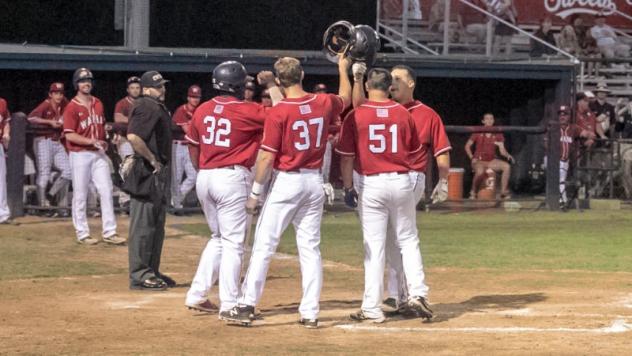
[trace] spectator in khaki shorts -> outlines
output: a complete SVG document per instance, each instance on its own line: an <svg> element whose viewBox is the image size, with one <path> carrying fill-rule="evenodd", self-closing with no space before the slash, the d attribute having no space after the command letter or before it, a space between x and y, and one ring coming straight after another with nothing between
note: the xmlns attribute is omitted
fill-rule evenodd
<svg viewBox="0 0 632 356"><path fill-rule="evenodd" d="M513 158L506 150L504 144L505 139L503 133L474 133L468 140L465 146L465 150L472 163L472 168L474 172L474 176L472 186L470 193L470 198L475 200L478 188L485 178L486 170L491 169L496 172L501 172L501 198L505 199L510 198L510 192L508 187L511 170L509 162L514 162ZM483 117L482 122L484 126L493 126L495 119L493 113L486 113ZM507 159L507 161L501 160L496 158L496 151L497 147L501 156ZM473 144L476 151L472 152Z"/></svg>

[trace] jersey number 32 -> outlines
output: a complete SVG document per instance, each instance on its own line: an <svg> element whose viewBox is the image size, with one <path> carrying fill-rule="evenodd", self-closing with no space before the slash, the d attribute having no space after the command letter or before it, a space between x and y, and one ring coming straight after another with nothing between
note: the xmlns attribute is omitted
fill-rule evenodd
<svg viewBox="0 0 632 356"><path fill-rule="evenodd" d="M220 147L230 147L230 140L229 136L231 132L231 121L227 119L223 118L216 119L215 117L211 116L206 116L203 121L208 136L203 135L202 138L203 143L209 145L214 145Z"/></svg>

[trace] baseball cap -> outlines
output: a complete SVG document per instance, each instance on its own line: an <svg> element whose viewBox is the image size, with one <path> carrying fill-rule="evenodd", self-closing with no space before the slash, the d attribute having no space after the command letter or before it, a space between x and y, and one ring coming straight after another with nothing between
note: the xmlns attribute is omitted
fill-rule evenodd
<svg viewBox="0 0 632 356"><path fill-rule="evenodd" d="M595 98L595 95L590 91L584 91L582 92L578 92L576 95L576 101L582 100L585 99Z"/></svg>
<svg viewBox="0 0 632 356"><path fill-rule="evenodd" d="M159 87L170 81L164 79L160 73L156 71L149 71L144 73L141 77L141 81L140 82L142 87L149 88L154 88Z"/></svg>
<svg viewBox="0 0 632 356"><path fill-rule="evenodd" d="M197 85L193 85L189 87L187 95L190 97L194 97L197 98L201 97L201 88Z"/></svg>
<svg viewBox="0 0 632 356"><path fill-rule="evenodd" d="M49 93L56 92L63 92L64 90L64 84L60 82L55 82L51 84L49 88Z"/></svg>
<svg viewBox="0 0 632 356"><path fill-rule="evenodd" d="M563 105L559 107L558 113L561 113L570 114L570 107L566 106L567 105Z"/></svg>
<svg viewBox="0 0 632 356"><path fill-rule="evenodd" d="M245 89L249 90L253 90L254 91L256 87L255 83L252 81L247 81L245 85Z"/></svg>
<svg viewBox="0 0 632 356"><path fill-rule="evenodd" d="M313 92L327 91L327 86L323 83L319 83L314 86Z"/></svg>
<svg viewBox="0 0 632 356"><path fill-rule="evenodd" d="M139 77L135 76L132 76L127 79L127 86L134 83L141 83L141 79Z"/></svg>

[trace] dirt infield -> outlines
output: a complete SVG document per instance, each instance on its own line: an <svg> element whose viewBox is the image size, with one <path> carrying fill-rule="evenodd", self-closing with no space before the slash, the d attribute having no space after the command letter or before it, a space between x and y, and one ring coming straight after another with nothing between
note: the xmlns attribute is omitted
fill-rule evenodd
<svg viewBox="0 0 632 356"><path fill-rule="evenodd" d="M381 325L352 323L346 316L359 308L362 295L363 275L361 266L350 266L338 263L326 263L320 330L306 330L297 325L297 303L300 297L300 275L296 258L282 254L273 261L260 310L265 318L250 328L223 325L214 314L192 313L183 306L186 285L164 292L140 292L127 290L127 248L98 245L93 247L74 246L70 220L49 221L44 225L36 218L27 218L14 232L0 226L0 250L4 248L2 240L28 237L34 260L73 253L77 262L100 265L98 274L64 273L54 277L0 278L0 354L249 354L294 354L298 353L331 354L488 354L493 353L530 354L539 353L572 354L625 354L632 348L632 273L622 272L542 271L508 271L487 269L429 268L427 272L436 319L430 323L394 318ZM169 218L168 237L164 245L163 270L185 285L190 282L206 238L183 233L178 227L183 224L201 223L202 217ZM125 231L128 220L120 218L120 231ZM36 251L43 248L48 250L39 256ZM211 298L217 302L216 289ZM43 225L50 233L42 234Z"/></svg>

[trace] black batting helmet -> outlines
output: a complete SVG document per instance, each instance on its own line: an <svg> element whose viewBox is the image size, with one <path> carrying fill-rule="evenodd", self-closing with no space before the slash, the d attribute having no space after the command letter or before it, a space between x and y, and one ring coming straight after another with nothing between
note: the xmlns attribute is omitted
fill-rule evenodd
<svg viewBox="0 0 632 356"><path fill-rule="evenodd" d="M355 40L355 27L349 22L344 20L336 22L328 27L323 36L323 50L330 61L337 62L338 60L337 56L342 53L346 53Z"/></svg>
<svg viewBox="0 0 632 356"><path fill-rule="evenodd" d="M247 74L245 67L240 63L236 61L224 61L214 68L212 76L212 82L213 88L222 91L233 93L239 93L243 91L247 80L252 79Z"/></svg>
<svg viewBox="0 0 632 356"><path fill-rule="evenodd" d="M353 61L366 63L369 66L373 65L375 60L375 56L380 46L380 41L379 36L373 28L367 25L356 25L354 33L355 39L349 49L348 55Z"/></svg>
<svg viewBox="0 0 632 356"><path fill-rule="evenodd" d="M94 78L92 72L87 68L83 67L75 70L73 74L72 82L75 89L77 89L77 86L78 82L85 80L91 80L91 82Z"/></svg>

